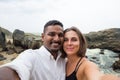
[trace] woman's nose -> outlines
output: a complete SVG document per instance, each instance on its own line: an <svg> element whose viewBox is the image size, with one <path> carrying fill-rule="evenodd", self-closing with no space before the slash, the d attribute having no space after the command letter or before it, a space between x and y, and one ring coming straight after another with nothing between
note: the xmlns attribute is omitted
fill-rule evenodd
<svg viewBox="0 0 120 80"><path fill-rule="evenodd" d="M71 44L71 40L68 40L68 44L70 45Z"/></svg>

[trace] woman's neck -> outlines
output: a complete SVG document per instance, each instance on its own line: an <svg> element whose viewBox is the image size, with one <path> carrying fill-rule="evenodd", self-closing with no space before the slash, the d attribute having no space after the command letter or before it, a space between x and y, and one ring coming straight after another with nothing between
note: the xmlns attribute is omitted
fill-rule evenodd
<svg viewBox="0 0 120 80"><path fill-rule="evenodd" d="M82 57L78 57L77 55L75 56L67 56L68 60L68 63L73 63L78 62L78 60Z"/></svg>

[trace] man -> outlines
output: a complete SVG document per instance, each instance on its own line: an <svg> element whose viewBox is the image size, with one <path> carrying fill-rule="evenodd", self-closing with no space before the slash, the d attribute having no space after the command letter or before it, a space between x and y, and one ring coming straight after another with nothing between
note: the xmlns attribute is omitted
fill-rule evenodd
<svg viewBox="0 0 120 80"><path fill-rule="evenodd" d="M63 41L63 24L60 22L56 20L51 20L45 24L42 36L43 46L40 47L40 49L32 50L30 49L23 52L14 60L11 62L1 66L0 71L0 80L65 80L65 59L61 57L60 49L62 45Z"/></svg>

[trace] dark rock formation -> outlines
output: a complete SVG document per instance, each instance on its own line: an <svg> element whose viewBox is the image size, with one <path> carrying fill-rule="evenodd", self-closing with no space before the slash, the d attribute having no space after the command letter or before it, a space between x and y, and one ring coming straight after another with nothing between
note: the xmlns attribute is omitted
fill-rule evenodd
<svg viewBox="0 0 120 80"><path fill-rule="evenodd" d="M0 29L0 45L2 49L2 51L6 51L7 50L6 45L6 39L4 31L3 33L1 26Z"/></svg>
<svg viewBox="0 0 120 80"><path fill-rule="evenodd" d="M99 48L105 50L103 49L108 49L114 51L114 52L118 52L119 54L120 50L120 44L119 46L120 42L120 28L110 28L112 29L108 29L96 32L91 32L87 34L84 34L87 40L88 44L88 48L92 49L95 48ZM2 30L5 34L7 36L11 36L12 34L13 38L13 44L16 46L14 47L19 46L20 46L24 49L30 49L28 48L34 49L39 48L42 44L42 42L40 36L38 36L28 33L30 34L23 33L25 32L17 29L13 32L13 34L9 31L6 30L2 28ZM101 53L102 54L105 54L103 53L102 52L101 50Z"/></svg>
<svg viewBox="0 0 120 80"><path fill-rule="evenodd" d="M38 49L41 45L41 39L37 37L41 37L33 34L27 33L24 38L24 40L22 40L22 44L24 49Z"/></svg>
<svg viewBox="0 0 120 80"><path fill-rule="evenodd" d="M112 66L113 68L115 70L119 69L120 71L120 60L116 61L115 60L115 64L114 62Z"/></svg>
<svg viewBox="0 0 120 80"><path fill-rule="evenodd" d="M6 38L12 38L12 32L11 32L8 30L1 27L2 32L5 34Z"/></svg>
<svg viewBox="0 0 120 80"><path fill-rule="evenodd" d="M25 35L24 31L23 31L16 29L13 33L12 38L13 36L13 44L16 46L21 46L22 48L22 40L24 40Z"/></svg>
<svg viewBox="0 0 120 80"><path fill-rule="evenodd" d="M2 55L0 53L0 61L7 59Z"/></svg>
<svg viewBox="0 0 120 80"><path fill-rule="evenodd" d="M87 40L88 44L88 48L92 48L90 49L94 48L107 49L117 52L120 52L120 28L111 28L113 29L109 29L101 31L95 32L91 32L87 34L85 34L85 36Z"/></svg>
<svg viewBox="0 0 120 80"><path fill-rule="evenodd" d="M24 31L18 30L18 29L14 31L13 34L13 40L14 48L15 50L14 51L16 50L18 52L20 52L26 49L38 49L41 45L41 40L40 39L38 40L36 39L36 35L34 35L30 33L24 33ZM38 37L38 36L37 35L37 37ZM39 35L39 37L40 37L40 36ZM20 49L20 47L21 47L21 48ZM13 48L12 47L12 49L13 49ZM19 50L20 50L21 51L19 51Z"/></svg>

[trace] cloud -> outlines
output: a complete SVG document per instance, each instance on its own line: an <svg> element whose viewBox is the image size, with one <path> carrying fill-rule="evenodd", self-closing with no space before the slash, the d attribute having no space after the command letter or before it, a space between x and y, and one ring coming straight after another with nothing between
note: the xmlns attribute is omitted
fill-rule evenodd
<svg viewBox="0 0 120 80"><path fill-rule="evenodd" d="M66 28L72 26L72 25L77 26L82 30L80 31L88 32L90 31L103 29L113 27L120 27L120 22L119 24L120 19L120 15L119 17L120 11L120 1L118 0L0 0L0 25L7 26L12 26L15 30L15 28L19 28L25 31L30 31L39 32L39 27L44 25L44 23L51 19L57 19L64 23L65 27ZM31 29L28 30L29 26Z"/></svg>
<svg viewBox="0 0 120 80"><path fill-rule="evenodd" d="M11 14L22 13L20 14L24 13L22 14L28 13L26 14L30 13L43 12L44 11L43 7L45 7L43 5L36 1L30 0L29 2L28 0L22 1L18 0L16 1L6 2L2 3L4 2L0 2L0 12L4 14Z"/></svg>

